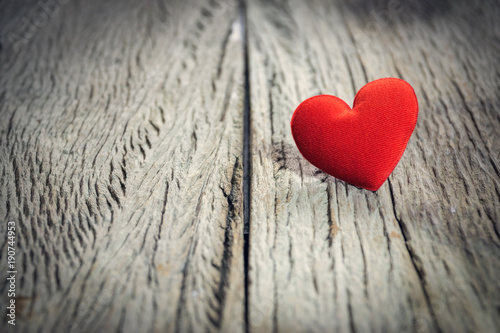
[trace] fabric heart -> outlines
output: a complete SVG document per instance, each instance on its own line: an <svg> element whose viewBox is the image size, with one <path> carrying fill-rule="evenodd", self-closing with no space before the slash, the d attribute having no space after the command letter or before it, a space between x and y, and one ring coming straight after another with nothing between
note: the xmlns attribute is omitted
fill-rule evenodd
<svg viewBox="0 0 500 333"><path fill-rule="evenodd" d="M323 171L350 184L373 191L378 190L393 171L402 156L416 124L418 115L418 102L414 91L410 84L403 80L395 78L385 78L370 82L360 89L355 97L352 109L342 100L334 96L320 95L307 99L298 106L291 119L292 135L301 154L312 164Z"/></svg>

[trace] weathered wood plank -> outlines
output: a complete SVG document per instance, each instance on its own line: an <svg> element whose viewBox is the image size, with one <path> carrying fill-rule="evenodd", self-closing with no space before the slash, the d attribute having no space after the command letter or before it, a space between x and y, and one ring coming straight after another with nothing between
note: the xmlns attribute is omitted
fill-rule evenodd
<svg viewBox="0 0 500 333"><path fill-rule="evenodd" d="M27 41L14 47L4 37L0 60L0 235L6 234L6 220L16 221L18 229L18 316L16 332L74 332L219 331L237 332L244 330L244 290L241 174L243 71L242 42L236 6L229 1L74 1L65 2ZM2 2L2 35L22 30L20 17L36 15L41 10L35 0L25 11L17 12L16 2ZM0 242L0 262L4 265L7 244L3 235ZM3 277L0 288L4 305L6 281ZM7 325L2 315L2 331Z"/></svg>
<svg viewBox="0 0 500 333"><path fill-rule="evenodd" d="M414 2L400 12L394 2L298 1L248 2L253 160L250 269L250 331L494 331L499 325L499 214L500 122L497 6L493 1L484 3ZM241 40L235 4L227 1L128 2L65 2L48 21L30 30L26 41L14 47L3 37L0 58L0 217L18 222L21 272L18 331L240 331L244 329L243 258L241 205L242 67ZM388 182L377 194L357 189L318 172L299 156L288 130L292 111L303 98L320 93L331 93L352 101L354 94L365 82L384 76L399 76L413 83L421 102L421 117L407 152ZM39 5L0 2L0 34L23 31L21 18L41 15ZM371 9L389 11L390 16L372 16ZM4 259L6 243L0 243L0 263ZM6 225L0 222L0 233L5 234ZM5 283L0 291L5 299Z"/></svg>
<svg viewBox="0 0 500 333"><path fill-rule="evenodd" d="M255 332L322 331L415 331L492 332L500 328L500 286L497 281L500 270L500 119L498 19L500 7L494 0L474 4L470 2L346 1L291 1L248 1L248 19L252 129L252 196L249 299L250 329ZM334 94L351 103L356 91L371 80L390 76L403 78L413 84L420 102L420 118L407 151L388 182L376 193L358 189L319 172L302 158L295 147L289 128L289 122L294 109L305 98L322 93Z"/></svg>

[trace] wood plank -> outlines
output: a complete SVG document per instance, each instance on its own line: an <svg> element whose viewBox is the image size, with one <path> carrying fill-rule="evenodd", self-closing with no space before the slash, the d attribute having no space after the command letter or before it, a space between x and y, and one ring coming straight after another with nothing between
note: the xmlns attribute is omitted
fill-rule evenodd
<svg viewBox="0 0 500 333"><path fill-rule="evenodd" d="M494 0L474 4L466 1L408 2L355 1L248 1L248 20L252 130L252 206L250 236L249 325L253 332L414 331L492 332L500 328L500 286L497 281L500 270L500 123L499 64L497 57L500 46L498 35L500 7ZM375 193L353 187L320 172L305 161L295 147L289 128L289 121L296 106L307 97L323 93L339 96L351 104L357 90L370 81L381 77L401 77L414 85L420 104L420 115L416 130L401 161L388 181Z"/></svg>
<svg viewBox="0 0 500 333"><path fill-rule="evenodd" d="M37 28L27 42L15 47L3 38L0 62L0 235L6 235L6 220L17 222L18 311L15 332L70 332L223 331L238 332L244 330L244 295L241 150L242 144L243 62L241 34L236 5L230 1L65 1L46 23ZM2 2L2 35L22 30L21 18L42 15L35 0L25 11L17 12L16 2ZM6 261L6 238L0 239L0 262ZM3 277L0 287L3 305L6 298L6 281Z"/></svg>

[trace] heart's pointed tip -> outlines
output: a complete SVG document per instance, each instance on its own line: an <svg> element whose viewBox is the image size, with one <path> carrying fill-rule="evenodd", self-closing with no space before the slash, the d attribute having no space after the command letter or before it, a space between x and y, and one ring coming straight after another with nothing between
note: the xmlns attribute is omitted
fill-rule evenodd
<svg viewBox="0 0 500 333"><path fill-rule="evenodd" d="M376 192L380 189L385 182L385 180L383 183L379 185L367 186L362 186L363 189L370 191L375 193Z"/></svg>
<svg viewBox="0 0 500 333"><path fill-rule="evenodd" d="M375 192L374 193L378 191L386 181L387 179L379 183L370 182L367 184L368 183L362 184L339 179L345 182L347 184L355 187L359 189L366 190L373 192Z"/></svg>

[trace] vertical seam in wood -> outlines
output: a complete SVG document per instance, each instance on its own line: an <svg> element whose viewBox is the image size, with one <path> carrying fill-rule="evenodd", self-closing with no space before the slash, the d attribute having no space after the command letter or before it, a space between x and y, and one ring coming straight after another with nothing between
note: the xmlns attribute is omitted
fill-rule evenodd
<svg viewBox="0 0 500 333"><path fill-rule="evenodd" d="M239 0L239 17L241 26L244 67L244 87L243 134L243 209L244 231L244 244L243 248L244 264L244 310L245 332L249 333L249 268L250 216L251 194L251 143L250 132L251 122L250 111L251 107L250 102L249 54L248 49L247 14L247 9L245 0Z"/></svg>
<svg viewBox="0 0 500 333"><path fill-rule="evenodd" d="M428 293L425 287L423 276L415 261L415 255L412 249L408 245L408 240L407 235L405 230L406 228L398 217L396 211L394 195L392 184L389 178L388 180L390 195L392 204L394 212L394 217L398 223L399 227L400 227L406 249L410 257L411 261L419 279L424 296L426 301L427 307L431 316L433 324L437 329L438 332L441 333L443 332L438 323L437 318L432 308L430 298Z"/></svg>

